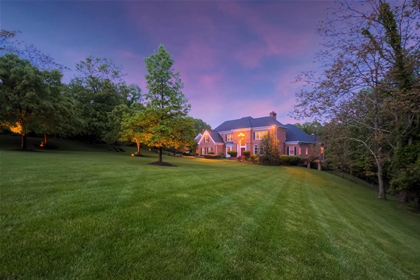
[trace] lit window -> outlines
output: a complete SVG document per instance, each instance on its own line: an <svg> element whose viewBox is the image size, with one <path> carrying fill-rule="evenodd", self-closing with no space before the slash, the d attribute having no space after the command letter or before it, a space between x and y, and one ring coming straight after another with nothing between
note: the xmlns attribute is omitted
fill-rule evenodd
<svg viewBox="0 0 420 280"><path fill-rule="evenodd" d="M233 134L227 134L226 138L227 136L226 140L227 138L227 142L232 142L233 140Z"/></svg>
<svg viewBox="0 0 420 280"><path fill-rule="evenodd" d="M308 147L306 147L305 155L308 155Z"/></svg>
<svg viewBox="0 0 420 280"><path fill-rule="evenodd" d="M264 138L264 137L268 135L268 131L257 131L259 132L255 132L255 140L260 140Z"/></svg>
<svg viewBox="0 0 420 280"><path fill-rule="evenodd" d="M289 147L289 155L294 155L294 147Z"/></svg>
<svg viewBox="0 0 420 280"><path fill-rule="evenodd" d="M206 134L204 137L204 142L209 142L209 135Z"/></svg>
<svg viewBox="0 0 420 280"><path fill-rule="evenodd" d="M255 145L254 148L254 154L256 154L257 156L258 152L258 145Z"/></svg>

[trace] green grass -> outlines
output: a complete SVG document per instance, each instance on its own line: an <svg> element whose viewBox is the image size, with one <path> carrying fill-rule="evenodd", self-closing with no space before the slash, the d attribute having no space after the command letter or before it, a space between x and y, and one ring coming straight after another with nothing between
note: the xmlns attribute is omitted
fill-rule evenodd
<svg viewBox="0 0 420 280"><path fill-rule="evenodd" d="M20 152L0 149L0 219L0 279L71 279L75 278L90 279L282 279L420 279L420 216L399 208L395 201L377 201L375 192L333 175L303 168L269 167L226 161L168 157L163 158L178 167L151 166L146 163L156 161L158 155L146 153L147 157L131 157L123 153L75 151L70 148L64 151Z"/></svg>

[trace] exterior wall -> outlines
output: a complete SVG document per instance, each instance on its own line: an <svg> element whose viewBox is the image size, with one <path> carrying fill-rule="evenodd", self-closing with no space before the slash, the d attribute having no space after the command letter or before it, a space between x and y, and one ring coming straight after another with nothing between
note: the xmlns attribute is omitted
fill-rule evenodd
<svg viewBox="0 0 420 280"><path fill-rule="evenodd" d="M203 140L198 147L198 154L201 155L206 154L206 152L203 153L203 148L208 150L205 151L210 151L210 148L215 154L216 152L216 146L211 140L208 142L204 142L204 140Z"/></svg>

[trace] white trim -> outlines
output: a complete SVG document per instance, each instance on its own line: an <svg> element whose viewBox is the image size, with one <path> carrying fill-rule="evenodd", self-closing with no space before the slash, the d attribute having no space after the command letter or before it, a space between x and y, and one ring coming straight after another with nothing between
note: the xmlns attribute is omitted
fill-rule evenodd
<svg viewBox="0 0 420 280"><path fill-rule="evenodd" d="M214 144L216 144L216 143L213 139L208 131L206 131L208 130L204 131L203 136L198 143L199 146L200 144L205 137L204 137L206 133L207 133L210 139L211 139Z"/></svg>
<svg viewBox="0 0 420 280"><path fill-rule="evenodd" d="M194 139L194 140L198 140L196 139L200 136L203 136L200 132Z"/></svg>

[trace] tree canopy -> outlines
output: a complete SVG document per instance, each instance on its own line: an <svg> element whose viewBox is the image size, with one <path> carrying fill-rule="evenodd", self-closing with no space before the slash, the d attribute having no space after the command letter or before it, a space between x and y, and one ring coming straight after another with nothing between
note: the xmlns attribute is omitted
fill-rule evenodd
<svg viewBox="0 0 420 280"><path fill-rule="evenodd" d="M379 197L387 199L383 182L384 167L391 159L396 148L413 142L413 136L419 125L420 102L419 79L418 73L420 57L419 23L420 11L415 1L409 1L389 3L377 0L355 1L343 1L335 2L329 11L327 17L321 24L319 32L325 39L322 50L317 56L323 67L323 73L305 72L296 80L306 82L307 88L296 94L298 102L294 112L296 117L311 117L328 120L333 125L329 125L327 134L334 133L334 141L327 143L327 151L337 150L331 145L338 145L337 141L351 141L362 146L375 163L379 187Z"/></svg>

